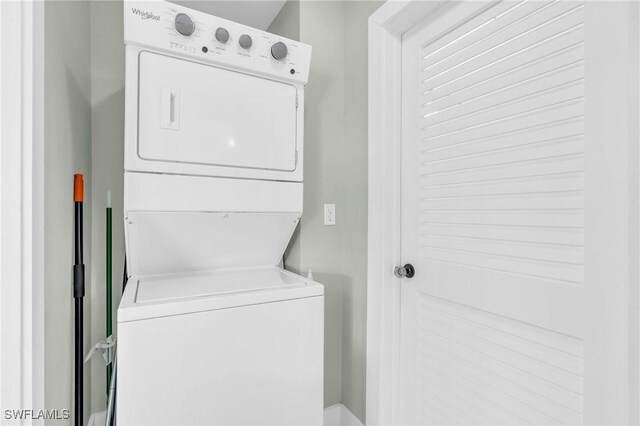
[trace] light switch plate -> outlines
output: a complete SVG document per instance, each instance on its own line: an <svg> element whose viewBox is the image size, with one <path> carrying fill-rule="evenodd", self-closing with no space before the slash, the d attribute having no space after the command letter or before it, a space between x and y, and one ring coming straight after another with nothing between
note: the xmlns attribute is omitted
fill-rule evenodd
<svg viewBox="0 0 640 426"><path fill-rule="evenodd" d="M336 208L335 204L324 204L324 225L335 225L336 223Z"/></svg>

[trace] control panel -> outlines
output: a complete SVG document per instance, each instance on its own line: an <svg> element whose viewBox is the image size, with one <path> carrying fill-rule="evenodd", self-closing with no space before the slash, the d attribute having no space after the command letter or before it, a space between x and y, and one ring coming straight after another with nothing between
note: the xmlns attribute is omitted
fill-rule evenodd
<svg viewBox="0 0 640 426"><path fill-rule="evenodd" d="M309 45L187 8L180 5L162 1L124 1L125 44L136 45L142 48L147 47L197 59L199 61L216 63L229 68L248 71L285 80L306 83L308 78L311 50Z"/></svg>

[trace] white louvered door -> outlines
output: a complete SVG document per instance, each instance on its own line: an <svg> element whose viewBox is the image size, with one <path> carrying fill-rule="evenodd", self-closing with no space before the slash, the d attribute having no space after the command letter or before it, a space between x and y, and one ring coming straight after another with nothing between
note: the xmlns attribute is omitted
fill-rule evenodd
<svg viewBox="0 0 640 426"><path fill-rule="evenodd" d="M567 424L624 422L627 417L627 342L625 290L628 264L627 232L627 143L624 132L626 108L623 96L625 89L625 6L570 1L474 2L448 3L402 38L402 261L415 265L416 277L401 280L400 419L403 424Z"/></svg>

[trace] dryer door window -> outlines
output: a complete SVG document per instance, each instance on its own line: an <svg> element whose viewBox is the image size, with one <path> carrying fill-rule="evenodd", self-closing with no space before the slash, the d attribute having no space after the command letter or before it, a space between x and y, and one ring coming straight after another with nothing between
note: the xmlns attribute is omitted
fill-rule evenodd
<svg viewBox="0 0 640 426"><path fill-rule="evenodd" d="M139 107L138 154L141 158L148 160L228 167L286 171L293 171L296 167L296 88L291 85L197 63L143 51L139 57Z"/></svg>

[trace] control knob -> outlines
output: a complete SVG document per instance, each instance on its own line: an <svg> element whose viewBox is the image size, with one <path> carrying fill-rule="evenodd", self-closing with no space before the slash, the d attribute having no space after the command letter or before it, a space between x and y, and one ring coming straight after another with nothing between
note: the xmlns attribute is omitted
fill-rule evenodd
<svg viewBox="0 0 640 426"><path fill-rule="evenodd" d="M251 48L252 44L252 39L249 35L245 34L244 34L240 36L239 40L239 44L242 48L247 49Z"/></svg>
<svg viewBox="0 0 640 426"><path fill-rule="evenodd" d="M281 60L285 58L287 56L288 50L288 49L285 43L279 41L279 42L274 43L271 48L271 53L273 57L277 60Z"/></svg>
<svg viewBox="0 0 640 426"><path fill-rule="evenodd" d="M220 27L216 30L215 35L215 37L218 42L225 44L229 39L229 31L224 28Z"/></svg>
<svg viewBox="0 0 640 426"><path fill-rule="evenodd" d="M184 13L180 13L176 15L174 23L175 29L182 35L186 36L190 36L194 33L195 29L195 25L191 17Z"/></svg>

